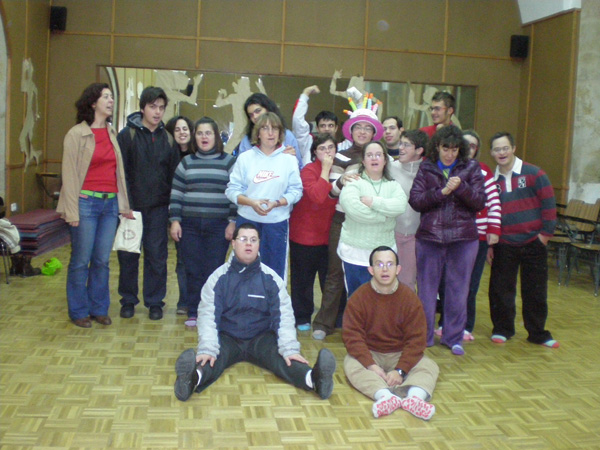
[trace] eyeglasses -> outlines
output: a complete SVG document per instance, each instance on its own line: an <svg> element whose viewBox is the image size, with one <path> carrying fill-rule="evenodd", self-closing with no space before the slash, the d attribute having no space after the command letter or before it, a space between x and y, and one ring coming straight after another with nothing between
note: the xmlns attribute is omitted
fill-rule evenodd
<svg viewBox="0 0 600 450"><path fill-rule="evenodd" d="M359 132L367 132L374 133L374 131L373 127L369 126L365 126L357 125L353 127L352 128L353 132L355 130Z"/></svg>
<svg viewBox="0 0 600 450"><path fill-rule="evenodd" d="M333 144L331 144L327 146L323 145L317 147L316 150L319 151L323 152L328 151L334 151L336 148L337 147Z"/></svg>
<svg viewBox="0 0 600 450"><path fill-rule="evenodd" d="M196 131L196 136L203 137L209 137L214 136L214 133L211 131L201 132L203 131L198 131L197 133Z"/></svg>
<svg viewBox="0 0 600 450"><path fill-rule="evenodd" d="M498 154L496 153L507 152L511 150L511 147L509 146L505 146L503 147L497 147L492 149L492 152Z"/></svg>
<svg viewBox="0 0 600 450"><path fill-rule="evenodd" d="M400 142L399 145L400 148L406 147L410 147L415 145L414 144L410 142Z"/></svg>
<svg viewBox="0 0 600 450"><path fill-rule="evenodd" d="M440 112L440 111L448 109L447 107L435 106L437 107L430 107L429 110L431 112Z"/></svg>
<svg viewBox="0 0 600 450"><path fill-rule="evenodd" d="M278 131L280 128L276 126L266 125L259 128L263 131L270 133L274 131Z"/></svg>
<svg viewBox="0 0 600 450"><path fill-rule="evenodd" d="M368 153L364 156L368 159L380 159L384 157L383 153L378 153L372 154L374 153Z"/></svg>
<svg viewBox="0 0 600 450"><path fill-rule="evenodd" d="M396 266L396 263L391 261L389 261L385 263L383 262L379 262L375 263L374 267L376 267L380 269L387 268L388 270Z"/></svg>
<svg viewBox="0 0 600 450"><path fill-rule="evenodd" d="M234 240L240 241L238 242L245 243L250 242L251 244L255 244L259 242L259 238L258 237L254 237L240 236L242 237L238 237Z"/></svg>

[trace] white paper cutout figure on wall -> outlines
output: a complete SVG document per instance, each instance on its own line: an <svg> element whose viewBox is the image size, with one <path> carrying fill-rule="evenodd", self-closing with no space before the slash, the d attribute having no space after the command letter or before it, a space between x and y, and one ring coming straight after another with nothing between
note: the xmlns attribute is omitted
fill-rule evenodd
<svg viewBox="0 0 600 450"><path fill-rule="evenodd" d="M186 73L181 71L155 70L156 76L156 85L164 90L169 100L163 119L165 123L172 117L176 115L176 110L180 102L188 103L197 106L196 100L198 92L198 88L203 78L203 74L198 74L191 80ZM188 94L188 86L192 86L192 91Z"/></svg>
<svg viewBox="0 0 600 450"><path fill-rule="evenodd" d="M230 130L230 137L225 146L225 151L231 153L236 146L240 143L245 133L247 122L247 117L243 107L245 102L253 93L250 86L250 81L248 77L241 76L237 81L232 82L233 92L228 95L226 89L219 89L217 97L215 101L214 107L219 108L226 106L231 105L233 118L233 130ZM266 91L260 77L255 84L259 92L266 95Z"/></svg>
<svg viewBox="0 0 600 450"><path fill-rule="evenodd" d="M369 96L369 92L367 92L365 82L363 76L352 76L349 81L347 89L343 91L337 91L337 80L342 77L342 70L335 70L330 85L330 93L333 95L348 99L350 97L358 108L363 108L365 107L360 105L366 105L365 96ZM375 97L371 97L372 104L379 102L379 106L376 111L377 116L381 121L383 108L381 108L382 102Z"/></svg>
<svg viewBox="0 0 600 450"><path fill-rule="evenodd" d="M38 91L33 79L34 68L30 59L24 59L22 65L21 91L26 95L26 114L22 130L19 137L20 150L25 156L25 162L24 169L26 170L32 159L35 159L36 164L39 164L39 159L42 152L33 148L33 139L35 123L39 118L38 107Z"/></svg>
<svg viewBox="0 0 600 450"><path fill-rule="evenodd" d="M126 92L125 99L125 112L124 114L126 118L132 113L138 110L138 105L131 101L135 99L134 81L133 77L128 77L127 82Z"/></svg>

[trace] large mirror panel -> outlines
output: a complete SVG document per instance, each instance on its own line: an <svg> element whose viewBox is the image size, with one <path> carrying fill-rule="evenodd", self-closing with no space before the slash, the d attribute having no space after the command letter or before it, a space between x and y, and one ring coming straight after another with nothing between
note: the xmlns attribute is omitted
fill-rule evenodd
<svg viewBox="0 0 600 450"><path fill-rule="evenodd" d="M437 85L418 83L405 83L371 80L364 80L361 76L344 77L341 73L332 74L332 78L209 72L190 70L171 70L100 66L100 78L109 82L114 90L117 107L112 121L118 130L125 126L127 115L139 109L139 96L143 88L150 85L164 88L170 100L164 119L165 123L173 115L185 115L194 121L205 115L214 118L227 141L226 150L231 152L240 141L247 123L242 104L250 94L262 91L277 103L290 129L294 106L299 96L307 86L317 85L321 93L310 96L307 121L311 122L320 110L334 111L342 123L348 116L345 110L351 110L348 99L348 92L356 94L372 93L381 103L377 112L381 119L392 114L403 120L405 129L418 128L432 124L429 108L433 94L440 89L454 94L457 104L453 122L464 129L474 128L477 90L474 86Z"/></svg>

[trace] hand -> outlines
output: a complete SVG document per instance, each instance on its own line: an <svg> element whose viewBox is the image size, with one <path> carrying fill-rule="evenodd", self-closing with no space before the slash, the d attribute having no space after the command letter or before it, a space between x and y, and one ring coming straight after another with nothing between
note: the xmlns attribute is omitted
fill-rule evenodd
<svg viewBox="0 0 600 450"><path fill-rule="evenodd" d="M498 243L499 239L499 235L492 233L488 233L486 237L488 245L494 245Z"/></svg>
<svg viewBox="0 0 600 450"><path fill-rule="evenodd" d="M132 210L127 213L120 214L124 217L130 220L136 220Z"/></svg>
<svg viewBox="0 0 600 450"><path fill-rule="evenodd" d="M269 200L267 199L252 199L251 201L251 205L254 211L261 216L266 216L270 211L273 207L272 205L269 209Z"/></svg>
<svg viewBox="0 0 600 450"><path fill-rule="evenodd" d="M360 199L361 202L368 207L371 208L373 203L373 197L369 196L361 196Z"/></svg>
<svg viewBox="0 0 600 450"><path fill-rule="evenodd" d="M540 234L538 234L538 238L542 243L545 246L547 246L550 239L550 238L551 237Z"/></svg>
<svg viewBox="0 0 600 450"><path fill-rule="evenodd" d="M452 191L456 190L459 186L461 182L461 180L459 177L455 176L449 178L446 187L451 191Z"/></svg>
<svg viewBox="0 0 600 450"><path fill-rule="evenodd" d="M296 149L292 146L287 146L283 151L284 154L291 154L289 155L295 156L296 154Z"/></svg>
<svg viewBox="0 0 600 450"><path fill-rule="evenodd" d="M229 223L225 230L225 239L229 241L231 241L233 238L233 234L235 230L236 226L236 222L229 222Z"/></svg>
<svg viewBox="0 0 600 450"><path fill-rule="evenodd" d="M69 225L73 227L78 227L79 225L79 221L72 221L74 222L69 222Z"/></svg>
<svg viewBox="0 0 600 450"><path fill-rule="evenodd" d="M299 361L297 362L308 364L308 361L300 354L294 354L284 358L287 366L291 366L292 362L292 360Z"/></svg>
<svg viewBox="0 0 600 450"><path fill-rule="evenodd" d="M337 79L341 78L342 74L342 70L335 70L332 78Z"/></svg>
<svg viewBox="0 0 600 450"><path fill-rule="evenodd" d="M325 154L321 163L322 167L322 169L327 171L327 175L329 173L331 168L333 164L334 158L332 155Z"/></svg>
<svg viewBox="0 0 600 450"><path fill-rule="evenodd" d="M387 375L383 369L376 364L373 364L369 366L368 365L367 369L373 371L383 379L387 381Z"/></svg>
<svg viewBox="0 0 600 450"><path fill-rule="evenodd" d="M215 357L207 354L201 354L196 356L196 362L202 366L202 367L208 362L209 362L210 367L214 367L214 362L215 364L216 359Z"/></svg>
<svg viewBox="0 0 600 450"><path fill-rule="evenodd" d="M317 85L313 85L308 87L303 90L303 94L307 95L305 96L309 96L312 94L319 94L320 92L320 91Z"/></svg>
<svg viewBox="0 0 600 450"><path fill-rule="evenodd" d="M489 246L486 257L486 262L490 265L492 265L494 256L494 248Z"/></svg>
<svg viewBox="0 0 600 450"><path fill-rule="evenodd" d="M175 242L179 242L182 236L182 230L179 221L174 221L171 223L170 230L170 235Z"/></svg>
<svg viewBox="0 0 600 450"><path fill-rule="evenodd" d="M388 372L386 377L386 381L389 387L400 386L403 382L404 380L397 370L393 370L389 372Z"/></svg>
<svg viewBox="0 0 600 450"><path fill-rule="evenodd" d="M360 179L360 176L356 173L352 174L344 174L342 177L342 185L344 186L349 182L351 182Z"/></svg>

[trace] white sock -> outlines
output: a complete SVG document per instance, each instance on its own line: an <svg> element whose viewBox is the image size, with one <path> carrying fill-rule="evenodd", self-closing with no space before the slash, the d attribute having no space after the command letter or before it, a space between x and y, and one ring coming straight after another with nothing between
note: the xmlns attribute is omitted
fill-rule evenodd
<svg viewBox="0 0 600 450"><path fill-rule="evenodd" d="M198 369L197 368L198 377L198 381L196 386L198 386L200 383L201 377L202 379L202 374L200 370Z"/></svg>
<svg viewBox="0 0 600 450"><path fill-rule="evenodd" d="M306 376L305 381L308 387L312 389L314 388L312 379L311 375L312 371L312 369L306 373Z"/></svg>
<svg viewBox="0 0 600 450"><path fill-rule="evenodd" d="M407 396L407 398L413 397L413 396L425 401L426 401L429 396L427 392L423 389L421 387L415 386L411 386L408 391Z"/></svg>
<svg viewBox="0 0 600 450"><path fill-rule="evenodd" d="M392 394L390 390L385 388L377 390L374 395L374 399L377 401L384 397L387 397Z"/></svg>

